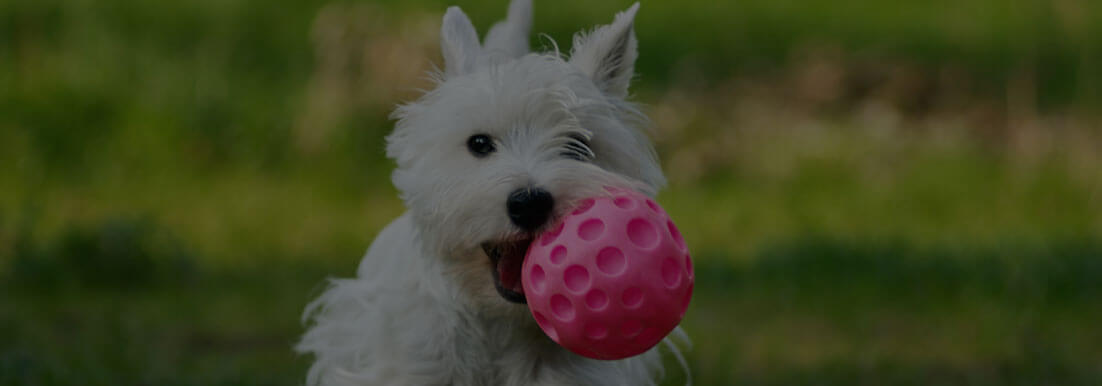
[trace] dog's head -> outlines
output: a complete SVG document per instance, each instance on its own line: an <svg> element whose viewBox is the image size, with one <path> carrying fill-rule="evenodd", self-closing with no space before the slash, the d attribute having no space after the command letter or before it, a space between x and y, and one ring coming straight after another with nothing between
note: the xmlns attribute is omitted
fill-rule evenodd
<svg viewBox="0 0 1102 386"><path fill-rule="evenodd" d="M632 188L652 195L665 182L652 146L640 129L645 118L625 99L638 50L632 26L638 4L617 15L613 23L576 36L568 60L558 53L528 53L528 35L531 22L531 0L513 0L507 19L495 25L481 44L468 17L457 7L448 8L441 30L441 44L446 68L437 75L437 86L416 101L399 107L394 116L399 121L388 139L387 154L398 163L392 178L414 219L427 252L445 258L466 299L489 309L514 310L525 300L520 281L520 266L530 241L569 210L576 200L604 193L606 187Z"/></svg>

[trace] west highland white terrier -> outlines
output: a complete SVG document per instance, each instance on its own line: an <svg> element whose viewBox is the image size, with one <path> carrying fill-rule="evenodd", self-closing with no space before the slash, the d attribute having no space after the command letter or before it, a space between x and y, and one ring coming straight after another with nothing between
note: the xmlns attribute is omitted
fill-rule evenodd
<svg viewBox="0 0 1102 386"><path fill-rule="evenodd" d="M408 210L379 234L359 266L355 279L334 279L326 292L308 306L304 316L311 325L296 349L315 356L306 381L312 385L654 385L663 373L659 347L668 347L679 360L681 355L669 340L645 353L624 360L606 361L583 358L559 346L541 332L525 305L519 270L530 241L578 200L606 193L605 187L631 188L652 196L665 182L652 145L640 128L647 121L634 105L626 101L638 48L632 25L638 4L617 15L612 23L575 36L568 59L558 52L530 53L531 0L513 0L506 19L493 26L481 45L470 19L456 6L446 10L440 36L445 69L434 75L438 85L415 102L400 106L393 115L397 126L387 138L386 154L398 164L392 178ZM685 337L679 328L670 337Z"/></svg>

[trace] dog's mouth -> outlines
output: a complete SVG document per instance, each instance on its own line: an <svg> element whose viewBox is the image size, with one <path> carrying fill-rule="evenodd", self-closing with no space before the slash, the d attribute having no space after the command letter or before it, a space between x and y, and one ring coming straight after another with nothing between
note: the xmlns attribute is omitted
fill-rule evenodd
<svg viewBox="0 0 1102 386"><path fill-rule="evenodd" d="M510 240L483 243L482 248L491 261L491 274L496 289L503 298L508 301L521 304L527 304L522 284L521 273L525 256L532 241L531 237L526 236Z"/></svg>

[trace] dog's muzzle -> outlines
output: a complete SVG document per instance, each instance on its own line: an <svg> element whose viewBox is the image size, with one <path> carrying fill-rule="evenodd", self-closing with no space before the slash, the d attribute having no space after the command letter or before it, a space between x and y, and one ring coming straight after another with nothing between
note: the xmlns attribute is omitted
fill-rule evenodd
<svg viewBox="0 0 1102 386"><path fill-rule="evenodd" d="M483 250L489 258L491 263L491 274L496 290L505 300L516 303L526 304L526 298L524 293L521 273L525 255L532 241L532 237L524 237L519 239L496 242L487 242L482 244Z"/></svg>

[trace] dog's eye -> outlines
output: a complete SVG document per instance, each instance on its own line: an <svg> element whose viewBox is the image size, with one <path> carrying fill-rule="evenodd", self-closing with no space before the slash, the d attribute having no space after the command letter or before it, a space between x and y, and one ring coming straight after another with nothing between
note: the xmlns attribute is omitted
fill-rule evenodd
<svg viewBox="0 0 1102 386"><path fill-rule="evenodd" d="M467 146L472 155L478 158L485 157L496 150L492 139L488 136L484 134L477 134L470 137L467 141Z"/></svg>
<svg viewBox="0 0 1102 386"><path fill-rule="evenodd" d="M586 138L579 135L570 135L570 140L564 145L564 149L561 153L562 156L571 159L584 162L592 160L594 158L594 154L590 148L588 141Z"/></svg>

